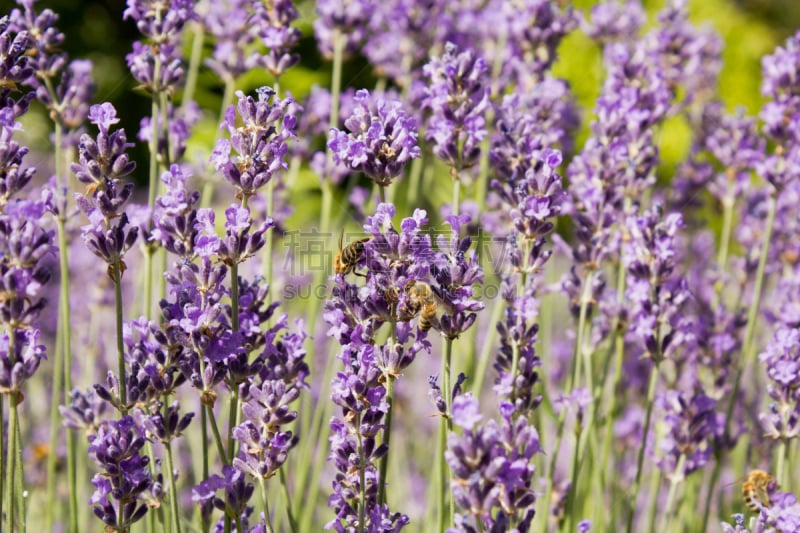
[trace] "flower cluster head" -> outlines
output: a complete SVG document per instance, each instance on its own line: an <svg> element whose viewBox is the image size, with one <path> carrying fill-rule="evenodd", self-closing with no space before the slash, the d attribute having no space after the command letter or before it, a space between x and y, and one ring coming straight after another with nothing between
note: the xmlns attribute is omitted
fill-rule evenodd
<svg viewBox="0 0 800 533"><path fill-rule="evenodd" d="M800 158L800 135L798 135L798 116L800 116L800 80L794 67L800 62L800 31L787 40L784 47L777 47L774 54L765 56L762 60L762 95L768 99L759 116L763 122L763 131L775 144L774 152L766 157L762 164L757 167L758 174L779 190L785 189L788 184L797 182L800 177L798 162Z"/></svg>
<svg viewBox="0 0 800 533"><path fill-rule="evenodd" d="M292 53L291 49L295 47L301 36L301 31L290 24L297 19L299 15L291 0L275 0L267 4L256 1L254 8L254 25L262 42L268 49L267 53L260 58L259 64L275 77L279 77L299 60L299 54Z"/></svg>
<svg viewBox="0 0 800 533"><path fill-rule="evenodd" d="M351 114L344 123L349 132L331 128L328 145L336 162L364 173L380 186L388 186L394 178L402 174L406 164L411 160L420 156L420 149L417 144L417 128L416 119L406 113L401 101L381 98L371 98L368 91L363 89L356 92L354 99L355 106Z"/></svg>
<svg viewBox="0 0 800 533"><path fill-rule="evenodd" d="M38 368L42 360L46 359L46 348L43 344L39 344L39 337L40 333L38 329L21 329L12 331L13 341L8 332L0 337L0 394L15 394L20 392L24 383L32 377Z"/></svg>
<svg viewBox="0 0 800 533"><path fill-rule="evenodd" d="M627 42L635 39L640 29L646 21L646 14L639 0L628 0L623 3L621 0L610 0L596 4L592 7L589 20L585 21L584 28L585 33L594 40L604 45L615 42Z"/></svg>
<svg viewBox="0 0 800 533"><path fill-rule="evenodd" d="M256 225L256 221L252 219L250 209L234 202L225 211L225 237L221 238L217 237L215 226L215 213L213 209L205 208L198 210L195 228L200 234L195 241L195 250L201 257L209 257L215 255L224 263L230 266L242 263L257 253L266 244L265 232L273 226L272 218L268 219Z"/></svg>
<svg viewBox="0 0 800 533"><path fill-rule="evenodd" d="M66 406L59 406L59 411L63 419L63 425L69 428L83 430L86 436L90 439L95 435L103 422L108 403L101 398L91 388L84 392L74 388L70 393L70 403Z"/></svg>
<svg viewBox="0 0 800 533"><path fill-rule="evenodd" d="M110 102L91 106L88 117L91 123L98 127L99 133L95 139L87 133L81 136L78 148L79 163L72 163L70 168L80 182L88 186L90 192L104 186L106 180L116 180L132 173L135 168L135 162L129 160L126 150L133 147L133 143L128 143L124 129L111 130L112 126L120 122L116 110Z"/></svg>
<svg viewBox="0 0 800 533"><path fill-rule="evenodd" d="M200 191L189 191L185 185L190 176L177 164L172 164L169 171L162 173L161 180L165 187L165 193L157 197L153 214L153 227L150 239L158 242L168 251L182 258L192 258L195 254L194 248L196 240L199 235L197 224L197 211L195 207L200 199Z"/></svg>
<svg viewBox="0 0 800 533"><path fill-rule="evenodd" d="M254 492L254 486L248 483L244 473L226 464L222 470L222 476L214 474L193 488L192 493L192 498L200 507L202 516L206 519L210 516L214 508L223 511L224 515L242 525L244 531L249 531L247 519L252 509L247 505ZM217 495L220 490L225 491L221 497Z"/></svg>
<svg viewBox="0 0 800 533"><path fill-rule="evenodd" d="M459 511L456 515L455 528L449 531L464 532L515 530L527 531L534 517L535 494L532 487L536 471L532 461L534 455L541 452L538 433L524 416L514 417L514 406L506 402L500 404L500 420L482 423L477 400L468 394L455 397L452 409L453 423L463 429L463 434L449 433L445 458L453 475L451 483L455 504Z"/></svg>
<svg viewBox="0 0 800 533"><path fill-rule="evenodd" d="M222 138L217 141L210 160L227 181L236 187L238 198L249 198L274 177L287 168L286 157L289 139L296 137L297 118L296 114L299 109L292 98L278 99L270 87L262 87L257 90L258 100L237 90L238 105L228 106L221 127L228 129L230 140ZM237 126L237 111L242 124Z"/></svg>
<svg viewBox="0 0 800 533"><path fill-rule="evenodd" d="M148 507L142 500L146 493L152 487L153 481L148 464L150 459L141 453L146 441L143 430L130 415L119 420L104 422L90 441L89 453L102 472L93 476L92 483L96 489L90 500L95 515L100 518L110 531L125 531L147 513Z"/></svg>
<svg viewBox="0 0 800 533"><path fill-rule="evenodd" d="M452 232L449 240L443 235L437 235L438 250L434 255L430 267L432 282L431 288L439 303L441 314L432 319L432 326L448 339L455 339L472 326L477 318L477 312L484 309L484 304L474 298L474 284L483 282L483 271L474 252L469 250L472 243L470 236L460 238L460 230L471 220L468 215L453 215L446 218Z"/></svg>
<svg viewBox="0 0 800 533"><path fill-rule="evenodd" d="M184 25L194 16L194 2L190 0L172 0L168 2L157 0L129 0L122 18L134 20L139 31L148 39L149 43L138 41L133 42L133 51L126 56L127 63L135 79L145 88L153 93L170 92L175 89L183 74L183 68L181 64L181 35Z"/></svg>
<svg viewBox="0 0 800 533"><path fill-rule="evenodd" d="M309 369L304 360L306 352L302 345L307 337L300 322L297 332L287 334L280 340L274 338L277 332L273 329L267 334L269 338L263 353L264 364L257 378L261 382L250 385L247 390L249 400L242 408L245 421L233 430L233 436L241 445L240 455L232 461L235 468L258 479L267 479L274 476L287 459L288 452L296 445L299 439L286 427L297 418L297 411L292 410L291 404L295 403L303 389L309 388L305 382Z"/></svg>
<svg viewBox="0 0 800 533"><path fill-rule="evenodd" d="M717 401L700 392L689 394L681 391L669 390L662 399L665 414L664 418L666 429L665 435L660 444L662 454L657 463L666 475L682 479L690 473L703 467L713 456L713 444L715 440L722 437L724 426L724 415L716 412ZM682 471L677 470L682 463Z"/></svg>
<svg viewBox="0 0 800 533"><path fill-rule="evenodd" d="M24 82L34 74L34 67L26 53L29 42L29 35L27 30L14 31L7 15L0 18L0 59L0 80L4 88L0 93L5 97L9 88Z"/></svg>
<svg viewBox="0 0 800 533"><path fill-rule="evenodd" d="M38 79L54 79L63 68L67 61L67 55L63 51L64 34L57 29L55 25L59 16L50 9L45 9L38 13L34 9L35 0L24 0L17 2L23 9L14 8L9 15L10 29L17 32L26 32L29 40L27 46L36 53L29 53L30 63L34 70L35 78L29 78L24 82L36 88L38 94L42 88Z"/></svg>
<svg viewBox="0 0 800 533"><path fill-rule="evenodd" d="M562 3L545 0L525 0L513 3L500 2L504 17L503 31L508 32L505 39L507 51L503 67L517 86L529 91L536 83L542 80L557 58L556 51L563 38L577 27L578 23L577 13L569 3Z"/></svg>
<svg viewBox="0 0 800 533"><path fill-rule="evenodd" d="M569 88L564 81L547 77L528 92L505 95L496 109L496 132L492 137L491 148L489 156L499 180L515 183L535 164L543 150L560 147L567 152L571 151L570 133L579 123L577 111L569 95Z"/></svg>
<svg viewBox="0 0 800 533"><path fill-rule="evenodd" d="M318 16L315 20L313 26L315 35L319 49L327 57L333 57L337 44L346 55L358 50L365 38L370 16L374 11L376 2L372 0L325 0L316 3L316 12Z"/></svg>
<svg viewBox="0 0 800 533"><path fill-rule="evenodd" d="M658 205L638 217L629 216L626 227L631 238L624 249L623 261L628 273L628 285L625 295L631 306L630 316L632 336L641 344L648 356L658 363L665 357L676 333L680 327L679 314L682 305L690 296L685 279L676 274L678 230L683 226L682 217L676 213L664 215Z"/></svg>
<svg viewBox="0 0 800 533"><path fill-rule="evenodd" d="M0 111L0 210L16 194L22 190L31 180L36 171L33 167L23 167L23 158L28 152L28 148L22 146L13 139L14 132L21 130L21 124L17 122L13 107L2 107Z"/></svg>
<svg viewBox="0 0 800 533"><path fill-rule="evenodd" d="M759 417L766 436L772 439L794 439L800 435L800 395L796 386L800 369L800 329L783 326L778 329L772 341L767 345L766 350L758 357L765 367L768 380L767 390L770 400L767 413L762 413Z"/></svg>
<svg viewBox="0 0 800 533"><path fill-rule="evenodd" d="M460 51L454 43L448 43L442 56L434 58L422 69L429 82L422 105L430 114L425 138L433 143L433 153L457 171L471 167L477 162L480 155L480 144L486 133L485 114L490 107L488 80L488 70L485 60L471 50Z"/></svg>

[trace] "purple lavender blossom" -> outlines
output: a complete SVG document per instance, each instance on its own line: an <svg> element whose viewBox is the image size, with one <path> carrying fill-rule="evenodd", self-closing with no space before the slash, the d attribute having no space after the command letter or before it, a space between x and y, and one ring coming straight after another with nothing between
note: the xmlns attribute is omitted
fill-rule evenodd
<svg viewBox="0 0 800 533"><path fill-rule="evenodd" d="M104 417L108 404L99 397L92 389L82 392L78 389L73 389L70 393L71 400L68 406L59 406L59 411L64 420L63 422L64 426L73 429L83 430L86 436L91 439L97 432L105 418Z"/></svg>
<svg viewBox="0 0 800 533"><path fill-rule="evenodd" d="M639 0L628 0L624 3L620 0L608 0L592 7L589 20L584 23L584 32L594 40L604 45L612 42L625 41L632 41L646 21L646 14Z"/></svg>
<svg viewBox="0 0 800 533"><path fill-rule="evenodd" d="M178 165L172 164L168 172L162 173L161 180L166 189L164 194L156 198L155 208L152 219L154 226L152 230L150 239L159 242L166 250L183 258L192 258L195 254L194 247L198 234L196 205L200 199L199 191L189 191L186 186L186 182L190 176Z"/></svg>
<svg viewBox="0 0 800 533"><path fill-rule="evenodd" d="M675 274L676 264L676 239L678 231L683 226L681 216L675 212L662 217L661 209L657 206L640 217L630 217L627 224L630 240L624 249L623 260L628 272L628 284L625 295L630 304L630 329L632 337L642 344L648 356L658 363L666 356L676 334L676 324L673 322L685 301L690 298L685 279Z"/></svg>
<svg viewBox="0 0 800 533"><path fill-rule="evenodd" d="M29 43L29 35L27 30L15 30L12 26L7 15L0 18L0 56L2 60L0 64L0 78L4 87L13 87L20 83L24 82L34 74L34 67L30 63L29 57L25 53ZM4 98L8 89L4 88L2 92Z"/></svg>
<svg viewBox="0 0 800 533"><path fill-rule="evenodd" d="M335 39L341 39L341 48L346 55L356 51L362 45L370 18L370 14L374 12L375 6L374 0L326 0L317 3L316 8L317 17L313 23L314 32L320 51L327 57L332 57L336 46Z"/></svg>
<svg viewBox="0 0 800 533"><path fill-rule="evenodd" d="M135 79L151 93L170 92L175 89L183 74L183 68L181 64L180 38L184 25L194 16L194 2L190 0L172 0L168 3L152 0L128 0L123 16L124 20L130 18L134 20L140 32L150 40L149 44L138 41L133 43L133 51L126 56L127 65Z"/></svg>
<svg viewBox="0 0 800 533"><path fill-rule="evenodd" d="M290 52L297 44L301 36L300 30L290 25L299 17L299 15L291 0L276 0L267 5L258 1L254 5L254 12L253 23L263 44L268 48L268 52L260 59L259 64L265 68L277 79L288 69L299 61L299 54Z"/></svg>
<svg viewBox="0 0 800 533"><path fill-rule="evenodd" d="M455 503L460 511L456 516L454 531L474 532L486 530L493 531L498 527L527 531L534 516L535 495L531 487L536 470L532 462L533 455L541 452L537 430L528 423L525 417L514 417L514 407L505 401L500 404L500 423L490 420L484 424L479 424L477 400L468 395L457 398L453 405L453 422L464 429L463 436L452 432L448 437L448 446L445 456L454 478L451 482Z"/></svg>
<svg viewBox="0 0 800 533"><path fill-rule="evenodd" d="M800 370L800 330L784 327L780 328L759 358L766 368L766 372L768 379L767 391L770 398L769 409L768 413L762 413L759 417L766 436L772 439L795 439L800 433L800 397L795 386Z"/></svg>
<svg viewBox="0 0 800 533"><path fill-rule="evenodd" d="M355 107L352 114L344 121L349 133L334 128L330 130L328 148L332 151L335 162L364 173L380 186L385 187L391 184L392 179L400 175L409 161L420 156L420 150L417 144L417 126L415 118L407 114L399 100L372 99L367 90L358 90L355 96Z"/></svg>
<svg viewBox="0 0 800 533"><path fill-rule="evenodd" d="M666 424L665 438L661 441L659 446L663 454L656 463L666 474L682 479L693 471L701 468L711 460L714 452L713 443L722 437L724 426L724 415L716 413L716 401L700 392L692 395L670 389L662 399L665 412L664 420ZM683 471L677 471L681 456L684 456Z"/></svg>
<svg viewBox="0 0 800 533"><path fill-rule="evenodd" d="M488 70L485 61L470 50L460 52L456 44L448 43L442 56L434 58L422 69L429 81L423 105L431 114L426 135L427 140L432 141L434 154L448 164L457 173L476 164L480 155L480 143L486 134L485 123L485 113L490 107L488 82Z"/></svg>
<svg viewBox="0 0 800 533"><path fill-rule="evenodd" d="M210 160L225 179L237 188L237 199L248 198L287 167L285 160L288 149L288 139L296 137L297 119L295 113L298 108L291 98L280 99L276 98L272 89L268 87L257 89L258 101L237 90L238 103L236 107L232 105L227 108L221 127L228 130L231 139L218 139ZM236 125L236 109L242 121L241 127ZM237 155L231 156L231 148Z"/></svg>
<svg viewBox="0 0 800 533"><path fill-rule="evenodd" d="M455 339L472 326L477 318L477 312L483 310L485 305L474 298L474 284L483 282L483 271L474 252L468 253L472 242L469 237L459 238L460 228L470 220L467 215L447 217L447 222L453 231L449 240L443 235L437 236L438 250L434 256L430 266L433 283L431 287L439 302L441 314L432 321L432 326L448 339Z"/></svg>
<svg viewBox="0 0 800 533"><path fill-rule="evenodd" d="M96 489L90 501L95 514L112 531L125 531L147 513L148 507L141 501L145 494L151 487L153 482L148 464L149 458L141 454L145 441L143 430L136 424L131 416L126 416L117 421L103 423L90 441L89 454L103 472L94 476L92 482Z"/></svg>
<svg viewBox="0 0 800 533"><path fill-rule="evenodd" d="M82 134L78 148L79 163L72 163L70 169L80 181L90 187L90 193L105 184L105 180L114 180L131 174L135 168L135 162L129 160L126 150L134 145L127 142L124 129L110 130L111 126L119 122L115 108L108 102L91 106L88 117L90 122L96 125L100 131L96 139L87 134Z"/></svg>
<svg viewBox="0 0 800 533"><path fill-rule="evenodd" d="M10 107L3 107L0 111L0 208L6 205L12 197L24 188L31 180L36 171L33 167L23 167L23 159L29 150L13 139L14 132L21 130L21 124L16 121L14 109Z"/></svg>
<svg viewBox="0 0 800 533"><path fill-rule="evenodd" d="M237 525L241 524L244 531L249 531L247 524L247 518L252 510L247 505L254 492L254 486L248 483L244 473L226 464L222 470L222 476L214 474L192 489L192 500L198 503L204 516L209 516L214 508L221 510L225 516L235 521ZM221 490L225 490L222 498L216 494Z"/></svg>

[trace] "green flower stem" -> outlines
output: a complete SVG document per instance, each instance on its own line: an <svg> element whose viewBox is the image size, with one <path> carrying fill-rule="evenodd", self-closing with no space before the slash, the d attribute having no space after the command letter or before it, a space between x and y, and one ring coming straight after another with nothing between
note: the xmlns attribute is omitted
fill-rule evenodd
<svg viewBox="0 0 800 533"><path fill-rule="evenodd" d="M473 393L478 395L483 387L487 370L492 358L491 353L495 347L494 343L498 332L494 326L500 320L504 307L504 301L502 297L498 295L495 299L489 321L489 326L486 332L486 338L483 344L478 360L478 364L472 388Z"/></svg>
<svg viewBox="0 0 800 533"><path fill-rule="evenodd" d="M170 504L172 519L172 527L174 532L181 533L181 525L177 486L176 485L176 480L173 461L170 436L164 443L166 455L168 473L168 477L170 485Z"/></svg>
<svg viewBox="0 0 800 533"><path fill-rule="evenodd" d="M421 180L422 172L424 165L424 153L421 149L421 155L412 161L409 176L407 192L407 202L408 206L413 207L417 205Z"/></svg>
<svg viewBox="0 0 800 533"><path fill-rule="evenodd" d="M386 381L386 399L388 407L385 417L385 426L383 436L383 442L388 448L387 453L380 459L379 504L387 503L386 494L387 475L389 462L389 453L391 449L389 446L391 437L393 404L394 377L388 374L384 374Z"/></svg>
<svg viewBox="0 0 800 533"><path fill-rule="evenodd" d="M457 215L460 211L460 195L461 183L460 178L457 172L453 169L454 172L453 177L454 182L453 183L452 203L453 207L453 213Z"/></svg>
<svg viewBox="0 0 800 533"><path fill-rule="evenodd" d="M766 263L774 225L777 207L777 199L773 196L770 201L761 247L759 262L757 268L752 300L749 307L743 345L743 357L740 361L726 410L726 418L724 428L724 439L728 438L730 434L730 423L741 385L743 376L750 367L755 357L754 335L756 323L758 316L765 273ZM709 481L706 504L703 519L703 531L708 524L711 504L711 500L715 492L715 485L719 478L722 465L722 458L718 455Z"/></svg>
<svg viewBox="0 0 800 533"><path fill-rule="evenodd" d="M359 492L358 515L358 532L363 533L365 529L366 505L366 498L365 459L361 431L361 412L356 416L356 423L355 427L358 428L356 432L357 438L357 451L359 459Z"/></svg>
<svg viewBox="0 0 800 533"><path fill-rule="evenodd" d="M258 477L259 484L261 497L265 520L266 529L267 533L273 533L273 529L271 521L270 513L267 494L266 488L265 481L263 477Z"/></svg>
<svg viewBox="0 0 800 533"><path fill-rule="evenodd" d="M116 339L118 356L118 368L120 388L119 394L120 410L123 415L127 415L127 392L125 366L123 332L123 311L121 281L122 274L119 261L112 264L115 290Z"/></svg>
<svg viewBox="0 0 800 533"><path fill-rule="evenodd" d="M204 27L202 23L197 22L193 24L192 39L192 45L187 73L186 82L184 89L182 100L182 106L185 108L189 102L193 100L197 83L199 67L202 57L204 38Z"/></svg>
<svg viewBox="0 0 800 533"><path fill-rule="evenodd" d="M266 305L270 305L273 300L273 263L272 259L273 255L273 235L274 231L270 228L265 235L266 241L263 255L265 280L269 289ZM267 217L273 216L274 208L274 190L275 184L273 178L268 181L266 189L267 201Z"/></svg>
<svg viewBox="0 0 800 533"><path fill-rule="evenodd" d="M6 513L8 531L22 531L24 527L24 511L20 505L22 497L24 481L21 474L21 465L22 459L19 438L18 415L19 393L13 391L9 396L9 421L7 438L8 442L7 473L8 478L6 484L7 492ZM13 330L9 336L9 353L13 355Z"/></svg>
<svg viewBox="0 0 800 533"><path fill-rule="evenodd" d="M656 468L655 471L651 472L650 481L650 498L648 506L648 513L646 518L646 522L649 533L654 533L655 527L655 518L659 500L661 483L663 474L662 474L661 470Z"/></svg>
<svg viewBox="0 0 800 533"><path fill-rule="evenodd" d="M452 399L451 380L451 364L453 339L445 337L441 371L442 377L442 393L445 400L447 411L440 424L439 447L438 453L441 463L441 467L439 471L439 531L444 532L449 524L454 523L454 505L448 501L447 495L449 491L448 482L448 467L444 456L446 449L447 435L452 429L452 420L450 416ZM449 502L449 512L447 508Z"/></svg>
<svg viewBox="0 0 800 533"><path fill-rule="evenodd" d="M236 424L239 407L239 384L234 382L229 407L229 416L227 438L228 464L232 461L235 456L235 444L233 438L233 429ZM239 294L238 271L238 264L234 263L230 266L231 276L231 314L232 330L237 333L239 329ZM243 207L246 202L243 198Z"/></svg>
<svg viewBox="0 0 800 533"><path fill-rule="evenodd" d="M158 139L159 97L158 92L153 92L151 102L151 130L150 139L148 144L149 154L149 170L148 207L151 214L153 213L158 187L159 180L158 171ZM153 254L145 254L145 265L144 270L145 282L143 310L144 314L148 319L151 315L152 295L152 279L153 271L152 266ZM160 59L157 54L155 57L153 87L157 86L160 68Z"/></svg>
<svg viewBox="0 0 800 533"><path fill-rule="evenodd" d="M723 224L720 239L720 246L717 259L717 264L721 273L726 272L730 241L732 230L733 213L735 204L735 198L731 195L726 195L723 200ZM721 295L722 285L718 283L714 296L715 304L718 302Z"/></svg>
<svg viewBox="0 0 800 533"><path fill-rule="evenodd" d="M206 405L205 407L212 430L212 434L217 448L217 452L220 460L224 465L230 464L227 457L223 444L220 431L213 410L211 406Z"/></svg>
<svg viewBox="0 0 800 533"><path fill-rule="evenodd" d="M209 468L208 445L208 424L207 415L205 407L201 404L200 412L201 420L201 424L202 446L201 450L202 456L202 479L205 480L209 478ZM210 521L204 518L201 527L202 533L207 533L210 527Z"/></svg>
<svg viewBox="0 0 800 533"><path fill-rule="evenodd" d="M392 426L393 403L394 389L394 376L386 367L383 372L384 385L386 392L387 411L385 417L385 422L383 436L383 444L387 447L387 451L380 461L379 470L380 474L379 479L379 496L378 501L380 505L387 503L386 494L386 484L389 461L390 446ZM392 320L390 341L393 346L397 344L397 322ZM395 316L396 312L395 306L393 304L390 315Z"/></svg>
<svg viewBox="0 0 800 533"><path fill-rule="evenodd" d="M631 508L628 517L626 530L629 533L633 532L633 523L640 487L643 468L644 458L651 422L653 407L658 380L659 368L660 363L655 362L659 358L655 358L650 372L650 376L647 395L647 403L645 419L642 436L642 443L639 451L637 463L637 470L631 494Z"/></svg>
<svg viewBox="0 0 800 533"><path fill-rule="evenodd" d="M565 516L562 520L561 524L560 531L573 531L574 521L575 515L578 514L574 508L577 490L578 488L576 484L579 468L580 442L583 429L580 425L576 428L575 437L575 444L573 452L573 456L571 470L572 485L571 485L567 495L567 499L565 507Z"/></svg>
<svg viewBox="0 0 800 533"><path fill-rule="evenodd" d="M684 480L683 470L685 466L686 458L685 454L681 454L675 471L670 478L670 487L664 513L664 519L662 531L670 531L670 526L673 516L674 509L678 488Z"/></svg>
<svg viewBox="0 0 800 533"><path fill-rule="evenodd" d="M776 460L775 473L779 486L783 487L786 485L788 478L786 470L786 458L788 452L786 438L781 438L779 442L776 454Z"/></svg>
<svg viewBox="0 0 800 533"><path fill-rule="evenodd" d="M298 530L296 520L292 511L291 497L290 494L284 468L280 468L279 474L281 485L286 503L286 512L289 523L291 533L297 533Z"/></svg>

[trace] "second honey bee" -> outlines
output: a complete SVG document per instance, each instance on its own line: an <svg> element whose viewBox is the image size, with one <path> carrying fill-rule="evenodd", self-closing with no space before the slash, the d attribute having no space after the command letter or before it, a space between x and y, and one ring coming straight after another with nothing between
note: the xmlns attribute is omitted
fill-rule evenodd
<svg viewBox="0 0 800 533"><path fill-rule="evenodd" d="M428 284L423 282L411 279L405 284L404 289L407 298L401 313L404 318L409 320L419 314L419 319L418 326L421 331L426 331L430 330L433 324L438 308L436 297Z"/></svg>
<svg viewBox="0 0 800 533"><path fill-rule="evenodd" d="M760 511L761 507L770 507L772 503L769 494L778 488L777 482L775 476L763 470L752 470L746 477L742 485L742 495L745 503L752 511Z"/></svg>
<svg viewBox="0 0 800 533"><path fill-rule="evenodd" d="M337 274L346 275L354 271L359 261L364 253L365 248L364 244L370 240L370 238L365 238L354 241L343 248L344 229L342 229L338 243L339 251L334 258L334 269Z"/></svg>

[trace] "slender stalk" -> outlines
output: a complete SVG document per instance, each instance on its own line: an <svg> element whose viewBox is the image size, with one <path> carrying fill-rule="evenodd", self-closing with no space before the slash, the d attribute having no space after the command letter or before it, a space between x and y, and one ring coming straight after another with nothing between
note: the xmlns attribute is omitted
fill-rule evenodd
<svg viewBox="0 0 800 533"><path fill-rule="evenodd" d="M289 523L291 533L297 533L298 530L296 521L292 511L292 507L290 494L284 468L279 469L279 475L282 488L286 502L286 512Z"/></svg>
<svg viewBox="0 0 800 533"><path fill-rule="evenodd" d="M646 521L647 529L650 533L654 533L656 512L658 507L662 477L662 473L660 469L657 469L651 473L650 494L650 500L648 506ZM644 525L639 529L644 530Z"/></svg>
<svg viewBox="0 0 800 533"><path fill-rule="evenodd" d="M7 470L6 492L7 499L6 506L7 530L12 531L21 531L24 527L24 513L20 506L24 482L20 469L22 460L20 447L18 421L18 405L21 401L19 392L13 391L8 394L9 400L9 422L7 438L9 450L6 464ZM13 361L15 350L14 330L9 331L9 341L8 352Z"/></svg>
<svg viewBox="0 0 800 533"><path fill-rule="evenodd" d="M387 503L386 494L387 476L389 461L389 453L391 450L390 444L392 425L393 401L393 388L394 378L390 375L384 374L386 381L386 399L388 407L385 417L385 426L383 436L383 442L389 449L380 461L380 469L379 502L381 505Z"/></svg>
<svg viewBox="0 0 800 533"><path fill-rule="evenodd" d="M457 215L460 211L460 194L461 184L460 179L457 173L454 174L453 191L452 195L453 213Z"/></svg>
<svg viewBox="0 0 800 533"><path fill-rule="evenodd" d="M208 437L208 424L207 415L205 407L201 404L200 412L201 418L202 449L202 479L206 481L209 477ZM210 526L210 521L204 518L201 527L202 533L207 533Z"/></svg>
<svg viewBox="0 0 800 533"><path fill-rule="evenodd" d="M204 37L204 25L198 22L193 24L192 48L191 48L189 64L187 71L186 83L184 87L184 91L181 105L185 108L187 104L193 100L194 94L197 84L199 67L202 56Z"/></svg>
<svg viewBox="0 0 800 533"><path fill-rule="evenodd" d="M561 527L561 531L572 531L575 517L577 511L573 508L576 497L576 493L578 488L576 483L579 469L580 438L582 433L582 428L578 427L576 431L574 448L573 453L572 468L571 466L572 474L571 476L572 480L567 496L567 500L565 508L565 517L562 522ZM566 529L563 529L566 524Z"/></svg>
<svg viewBox="0 0 800 533"><path fill-rule="evenodd" d="M436 531L443 533L447 530L447 518L449 514L446 509L447 503L447 466L444 457L444 452L446 445L447 421L443 418L440 424L440 429L438 437L438 449L440 453L437 453L437 469L438 479L437 502L437 527Z"/></svg>
<svg viewBox="0 0 800 533"><path fill-rule="evenodd" d="M775 472L779 486L785 486L789 478L786 471L786 459L788 452L786 439L781 437L776 454L776 463Z"/></svg>
<svg viewBox="0 0 800 533"><path fill-rule="evenodd" d="M359 533L365 532L366 502L365 456L363 446L361 430L361 415L360 411L356 418L357 451L359 462L358 468L359 474L359 493L358 516L358 529Z"/></svg>
<svg viewBox="0 0 800 533"><path fill-rule="evenodd" d="M646 413L642 436L642 443L639 451L637 463L637 470L631 494L631 508L628 516L627 527L627 532L632 533L633 523L638 496L639 492L645 453L651 421L659 370L659 363L654 362L650 372L650 376L648 388Z"/></svg>
<svg viewBox="0 0 800 533"><path fill-rule="evenodd" d="M113 266L115 293L116 335L118 358L118 366L120 389L120 409L123 415L127 415L127 394L125 364L123 334L123 307L122 302L121 279L122 274L119 261L111 266Z"/></svg>
<svg viewBox="0 0 800 533"><path fill-rule="evenodd" d="M444 354L442 360L442 391L445 401L447 409L447 414L442 420L440 427L439 446L438 454L441 460L441 466L439 480L439 507L440 509L439 520L440 531L444 531L448 523L452 524L454 521L454 506L451 501L449 513L446 508L448 504L447 497L449 490L447 482L447 477L448 467L444 456L446 449L447 433L452 430L452 421L450 417L451 404L452 400L451 381L451 368L452 348L453 340L449 338L444 338Z"/></svg>
<svg viewBox="0 0 800 533"><path fill-rule="evenodd" d="M262 500L266 529L267 533L273 533L273 530L270 513L267 495L265 482L263 477L259 477L258 480L259 480L260 492Z"/></svg>
<svg viewBox="0 0 800 533"><path fill-rule="evenodd" d="M232 462L235 455L235 444L233 438L233 429L236 424L237 415L239 408L239 383L234 383L232 389L232 393L229 406L229 417L227 439L228 463ZM232 329L235 333L239 331L239 294L238 263L233 263L230 268L231 270L231 315ZM243 200L243 205L246 201L247 200Z"/></svg>
<svg viewBox="0 0 800 533"><path fill-rule="evenodd" d="M417 205L419 194L420 185L424 159L424 153L422 153L420 157L412 161L411 166L407 191L407 204L412 207Z"/></svg>
<svg viewBox="0 0 800 533"><path fill-rule="evenodd" d="M164 443L165 448L168 472L168 477L170 485L170 506L171 510L173 531L177 533L181 533L180 514L176 481L171 446L171 442L168 438Z"/></svg>
<svg viewBox="0 0 800 533"><path fill-rule="evenodd" d="M206 405L205 407L212 430L212 434L217 448L218 455L223 464L227 465L229 462L227 458L219 429L213 410L210 406Z"/></svg>
<svg viewBox="0 0 800 533"><path fill-rule="evenodd" d="M482 390L487 370L492 358L490 357L491 351L496 348L494 342L497 335L497 331L495 325L500 319L504 306L504 299L498 295L495 299L489 321L485 339L479 356L477 369L473 383L473 392L477 395Z"/></svg>
<svg viewBox="0 0 800 533"><path fill-rule="evenodd" d="M273 232L270 228L265 235L266 241L263 255L264 267L264 272L267 285L269 289L267 296L268 301L266 303L268 306L273 300L273 287L272 283L273 273ZM273 215L274 207L274 188L275 186L274 179L270 179L267 184L266 190L267 200L267 211L266 215L269 217Z"/></svg>
<svg viewBox="0 0 800 533"><path fill-rule="evenodd" d="M668 532L671 521L678 489L684 478L683 472L685 465L686 458L685 454L681 454L675 471L670 478L670 487L664 513L664 519L662 531Z"/></svg>
<svg viewBox="0 0 800 533"><path fill-rule="evenodd" d="M767 260L776 214L776 200L773 196L770 202L761 246L759 262L757 268L752 299L749 307L742 350L743 356L739 363L726 411L726 417L724 427L724 438L726 441L730 434L730 423L739 393L743 376L750 367L755 356L754 337L756 323L758 316ZM712 497L715 492L715 485L719 478L722 465L722 457L717 455L713 471L708 485L707 498L703 519L704 528L708 525Z"/></svg>

